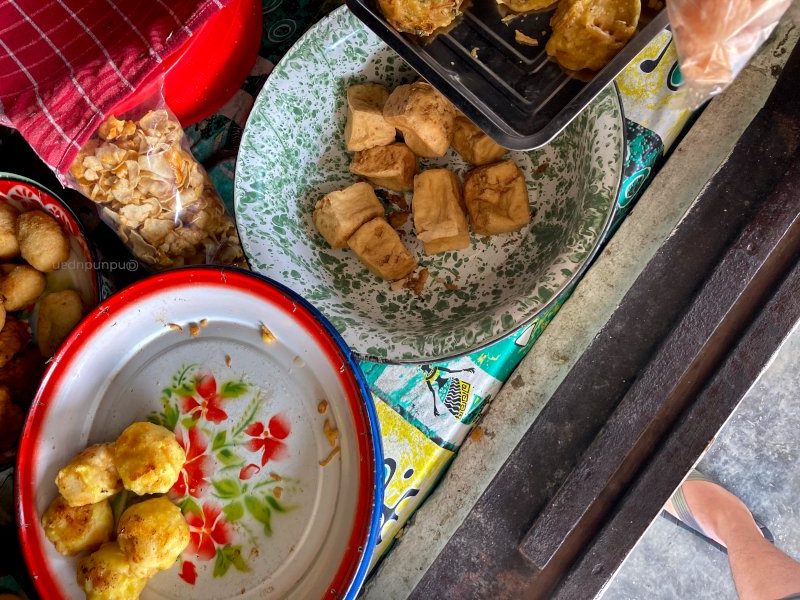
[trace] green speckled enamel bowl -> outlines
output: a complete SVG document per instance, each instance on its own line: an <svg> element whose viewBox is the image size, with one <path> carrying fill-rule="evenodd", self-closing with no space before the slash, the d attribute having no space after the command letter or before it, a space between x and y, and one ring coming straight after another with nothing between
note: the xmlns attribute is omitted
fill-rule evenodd
<svg viewBox="0 0 800 600"><path fill-rule="evenodd" d="M323 312L357 354L370 359L397 362L429 362L467 353L506 335L540 314L586 267L609 227L623 168L623 126L620 106L614 88L608 88L548 146L534 151L509 154L525 174L533 216L530 225L518 232L485 238L473 235L470 249L427 257L413 234L410 219L400 236L432 276L419 297L407 289L396 290L367 271L349 250L332 250L314 227L311 216L316 201L325 194L358 181L348 170L350 158L343 139L346 88L356 82L375 81L391 87L417 79L416 73L343 6L307 32L274 69L256 102L244 131L235 177L235 204L238 229L252 269L294 289ZM421 169L444 165L463 175L469 168L451 149L443 159L421 160Z"/></svg>

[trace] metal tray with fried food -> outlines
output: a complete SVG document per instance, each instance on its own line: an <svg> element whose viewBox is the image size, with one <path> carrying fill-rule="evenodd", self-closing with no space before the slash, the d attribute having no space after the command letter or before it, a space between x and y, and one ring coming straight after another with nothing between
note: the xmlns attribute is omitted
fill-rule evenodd
<svg viewBox="0 0 800 600"><path fill-rule="evenodd" d="M639 28L633 37L606 66L596 73L569 73L547 55L545 45L551 34L550 21L556 5L548 9L524 14L512 13L494 0L473 0L469 6L462 7L463 14L451 26L428 37L421 37L397 31L386 19L376 0L347 0L347 7L423 77L438 89L462 112L502 146L516 150L529 150L545 145L591 102L668 23L666 10L651 11L644 2Z"/></svg>

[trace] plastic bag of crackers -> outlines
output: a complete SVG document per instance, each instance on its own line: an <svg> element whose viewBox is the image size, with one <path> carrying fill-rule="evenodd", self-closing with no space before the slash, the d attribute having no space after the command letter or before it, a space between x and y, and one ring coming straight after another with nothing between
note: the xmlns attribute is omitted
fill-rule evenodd
<svg viewBox="0 0 800 600"><path fill-rule="evenodd" d="M139 109L122 115L110 115L79 152L70 168L71 185L98 205L101 218L112 227L135 256L156 270L192 264L207 263L246 266L234 222L230 217L205 170L191 154L181 124L162 103L152 110Z"/></svg>
<svg viewBox="0 0 800 600"><path fill-rule="evenodd" d="M670 22L674 34L681 72L686 84L690 104L695 107L723 91L734 79L769 36L790 4L792 0L670 0L666 3Z"/></svg>

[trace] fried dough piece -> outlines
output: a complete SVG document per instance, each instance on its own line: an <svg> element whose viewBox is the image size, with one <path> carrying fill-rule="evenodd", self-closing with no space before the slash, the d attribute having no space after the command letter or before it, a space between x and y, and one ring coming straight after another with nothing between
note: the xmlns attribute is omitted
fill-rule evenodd
<svg viewBox="0 0 800 600"><path fill-rule="evenodd" d="M15 208L8 204L0 203L0 260L7 260L19 254L19 245L17 237L17 221L19 214Z"/></svg>
<svg viewBox="0 0 800 600"><path fill-rule="evenodd" d="M312 217L314 224L331 247L336 248L346 247L348 239L358 228L368 221L376 217L383 216L385 211L370 185L365 182L360 182L341 190L329 193L317 202Z"/></svg>
<svg viewBox="0 0 800 600"><path fill-rule="evenodd" d="M30 340L30 336L27 326L22 322L8 315L0 334L0 368L4 367L11 359L27 345Z"/></svg>
<svg viewBox="0 0 800 600"><path fill-rule="evenodd" d="M446 169L429 169L415 176L412 206L415 229L418 237L424 244L425 253L429 255L468 247L470 242L467 219L464 213L460 182L455 174Z"/></svg>
<svg viewBox="0 0 800 600"><path fill-rule="evenodd" d="M37 322L37 343L42 355L48 357L53 355L72 330L82 318L83 310L82 302L78 293L73 290L65 290L47 294L40 300Z"/></svg>
<svg viewBox="0 0 800 600"><path fill-rule="evenodd" d="M353 250L361 262L367 266L371 272L388 281L393 281L403 278L413 271L417 265L417 261L403 244L398 234L382 216L371 220L360 227L350 238L348 242L349 247Z"/></svg>
<svg viewBox="0 0 800 600"><path fill-rule="evenodd" d="M428 36L437 30L448 26L459 16L462 0L379 0L380 6L389 23L399 31L421 36Z"/></svg>
<svg viewBox="0 0 800 600"><path fill-rule="evenodd" d="M190 538L188 525L180 509L167 498L163 496L133 504L123 512L120 518L117 531L117 541L121 549L131 563L131 571L137 576L147 576L154 571L167 569L172 566L187 546Z"/></svg>
<svg viewBox="0 0 800 600"><path fill-rule="evenodd" d="M350 86L347 91L347 119L344 133L347 151L359 151L378 146L386 145L394 142L396 135L395 127L384 120L383 109L389 94L385 86L375 83L364 83Z"/></svg>
<svg viewBox="0 0 800 600"><path fill-rule="evenodd" d="M417 171L417 158L407 145L402 143L394 143L387 146L374 147L355 154L349 168L350 172L365 178L374 185L394 191L402 192L412 190L414 185L414 176Z"/></svg>
<svg viewBox="0 0 800 600"><path fill-rule="evenodd" d="M455 118L452 146L457 153L468 162L474 165L483 165L498 161L509 151L499 145L475 125L466 117L460 115Z"/></svg>
<svg viewBox="0 0 800 600"><path fill-rule="evenodd" d="M473 169L466 175L464 185L464 198L474 231L479 234L492 235L518 230L530 222L530 210L526 185L523 175L515 163L510 160Z"/></svg>
<svg viewBox="0 0 800 600"><path fill-rule="evenodd" d="M107 444L97 444L88 447L81 452L77 456L58 472L55 482L58 489L65 502L70 506L75 507L96 503L112 496L123 489L122 482L114 464L114 458L111 446Z"/></svg>
<svg viewBox="0 0 800 600"><path fill-rule="evenodd" d="M136 600L146 586L148 578L134 575L131 569L131 564L116 542L110 542L104 544L92 554L78 561L77 578L78 585L82 587L86 595L86 600Z"/></svg>
<svg viewBox="0 0 800 600"><path fill-rule="evenodd" d="M7 311L13 311L22 309L34 303L45 289L46 283L45 276L33 267L26 265L17 265L0 280L0 294L4 299L4 306Z"/></svg>
<svg viewBox="0 0 800 600"><path fill-rule="evenodd" d="M506 6L516 13L521 13L544 9L553 5L557 0L497 0L497 4L502 4Z"/></svg>
<svg viewBox="0 0 800 600"><path fill-rule="evenodd" d="M7 387L10 391L16 402L22 406L27 406L35 394L44 370L44 360L36 348L32 346L28 346L17 353L4 365L0 369L0 385Z"/></svg>
<svg viewBox="0 0 800 600"><path fill-rule="evenodd" d="M113 445L114 463L126 489L140 495L168 492L177 480L186 458L185 452L178 442L174 433L163 427L147 422L136 422L126 428Z"/></svg>
<svg viewBox="0 0 800 600"><path fill-rule="evenodd" d="M48 214L40 210L21 213L17 221L20 252L23 258L36 269L43 272L49 272L56 269L69 258L70 252L69 240L55 219Z"/></svg>
<svg viewBox="0 0 800 600"><path fill-rule="evenodd" d="M8 450L12 448L16 445L24 420L24 415L20 407L13 403L9 387L2 385L0 388L0 451Z"/></svg>
<svg viewBox="0 0 800 600"><path fill-rule="evenodd" d="M641 0L562 0L551 20L552 34L546 45L546 50L563 68L574 71L587 70L597 71L603 68L635 34L641 11Z"/></svg>
<svg viewBox="0 0 800 600"><path fill-rule="evenodd" d="M398 86L390 95L384 107L384 117L403 134L406 145L417 155L423 157L442 157L446 152L452 139L455 114L455 110L448 100L429 84L421 81L416 83Z"/></svg>
<svg viewBox="0 0 800 600"><path fill-rule="evenodd" d="M113 512L107 499L95 503L75 507L69 505L63 497L59 495L51 503L43 515L41 520L45 535L53 544L59 553L66 556L73 556L87 550L94 550L112 539L114 528Z"/></svg>

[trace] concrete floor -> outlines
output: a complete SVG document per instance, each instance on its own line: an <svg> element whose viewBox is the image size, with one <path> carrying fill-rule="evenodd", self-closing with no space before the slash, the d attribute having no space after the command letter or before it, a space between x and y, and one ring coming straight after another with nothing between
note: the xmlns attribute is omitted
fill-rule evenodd
<svg viewBox="0 0 800 600"><path fill-rule="evenodd" d="M753 512L774 534L776 546L800 561L800 434L800 325L785 342L772 363L745 397L699 463L698 468L741 498ZM600 597L604 600L671 600L689 598L696 600L733 600L737 598L725 555L705 542L662 518L657 517Z"/></svg>

